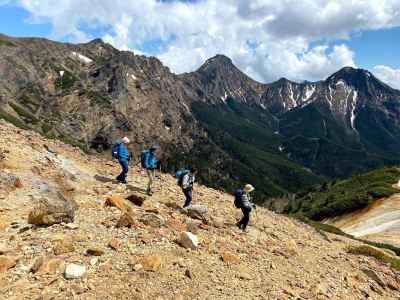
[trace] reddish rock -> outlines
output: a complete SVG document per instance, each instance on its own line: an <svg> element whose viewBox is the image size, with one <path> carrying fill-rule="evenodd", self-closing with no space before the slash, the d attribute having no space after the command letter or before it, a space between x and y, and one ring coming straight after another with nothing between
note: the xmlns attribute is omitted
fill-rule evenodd
<svg viewBox="0 0 400 300"><path fill-rule="evenodd" d="M0 273L6 272L8 270L16 266L17 261L14 257L6 256L0 256Z"/></svg>
<svg viewBox="0 0 400 300"><path fill-rule="evenodd" d="M221 254L221 258L223 261L224 262L229 265L234 264L236 264L240 262L240 258L235 254L231 252L227 251L222 251Z"/></svg>
<svg viewBox="0 0 400 300"><path fill-rule="evenodd" d="M17 188L22 188L23 186L23 184L20 178L17 178L14 183L14 186Z"/></svg>
<svg viewBox="0 0 400 300"><path fill-rule="evenodd" d="M150 255L152 256L147 256L141 259L139 262L143 267L144 270L147 271L151 271L155 272L160 270L162 266L162 258L158 255Z"/></svg>
<svg viewBox="0 0 400 300"><path fill-rule="evenodd" d="M105 202L105 206L112 206L116 207L121 210L124 211L126 208L124 203L124 199L120 196L116 195L112 195L108 197L107 198Z"/></svg>
<svg viewBox="0 0 400 300"><path fill-rule="evenodd" d="M109 243L109 247L116 251L120 249L122 242L121 240L116 239L112 239Z"/></svg>

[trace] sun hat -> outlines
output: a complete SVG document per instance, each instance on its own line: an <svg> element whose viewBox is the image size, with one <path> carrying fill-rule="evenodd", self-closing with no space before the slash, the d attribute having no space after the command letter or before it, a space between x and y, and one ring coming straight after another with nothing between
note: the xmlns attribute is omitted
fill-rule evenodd
<svg viewBox="0 0 400 300"><path fill-rule="evenodd" d="M244 191L247 193L249 193L255 190L255 188L250 184L246 184L244 188Z"/></svg>
<svg viewBox="0 0 400 300"><path fill-rule="evenodd" d="M122 142L126 144L130 143L130 141L128 137L123 137L122 140Z"/></svg>

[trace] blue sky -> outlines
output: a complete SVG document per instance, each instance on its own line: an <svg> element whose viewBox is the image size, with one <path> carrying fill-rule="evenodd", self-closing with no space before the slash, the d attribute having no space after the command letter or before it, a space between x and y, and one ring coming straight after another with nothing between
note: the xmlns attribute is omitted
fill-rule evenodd
<svg viewBox="0 0 400 300"><path fill-rule="evenodd" d="M18 37L27 36L44 37L60 41L82 42L99 37L118 48L158 57L176 73L190 71L197 68L208 58L218 53L227 55L245 72L256 79L265 82L284 77L294 80L318 80L328 76L340 68L347 65L368 69L381 79L395 87L400 89L400 61L397 54L400 47L400 0L387 0L380 5L375 0L355 1L351 4L344 0L330 1L326 0L287 0L275 3L265 0L252 1L236 0L223 1L211 0L186 1L168 0L130 0L122 1L100 0L85 1L71 0L14 0L0 0L0 33Z"/></svg>

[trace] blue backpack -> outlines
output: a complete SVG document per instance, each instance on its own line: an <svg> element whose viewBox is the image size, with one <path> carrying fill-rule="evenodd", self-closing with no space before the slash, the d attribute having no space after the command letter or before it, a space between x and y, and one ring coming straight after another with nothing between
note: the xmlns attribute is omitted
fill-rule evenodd
<svg viewBox="0 0 400 300"><path fill-rule="evenodd" d="M181 169L182 170L178 170L175 174L175 176L178 180L177 183L181 188L183 184L183 177L191 171L187 170Z"/></svg>
<svg viewBox="0 0 400 300"><path fill-rule="evenodd" d="M140 158L141 163L141 167L145 169L149 168L148 167L147 160L148 162L148 157L150 153L150 151L148 150L144 150L143 152L142 150L141 156L141 160Z"/></svg>
<svg viewBox="0 0 400 300"><path fill-rule="evenodd" d="M112 158L117 159L119 159L119 151L120 143L118 142L114 144L113 143L111 150Z"/></svg>
<svg viewBox="0 0 400 300"><path fill-rule="evenodd" d="M234 193L234 204L236 208L242 208L242 197L244 193L244 191L240 189L237 189Z"/></svg>

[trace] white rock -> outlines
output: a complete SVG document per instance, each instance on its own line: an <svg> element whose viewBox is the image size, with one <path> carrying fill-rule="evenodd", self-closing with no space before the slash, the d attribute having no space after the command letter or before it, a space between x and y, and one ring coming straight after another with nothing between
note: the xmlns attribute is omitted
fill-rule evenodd
<svg viewBox="0 0 400 300"><path fill-rule="evenodd" d="M65 274L64 274L66 279L77 279L83 276L86 272L86 267L84 266L79 265L75 264L68 264L65 270Z"/></svg>
<svg viewBox="0 0 400 300"><path fill-rule="evenodd" d="M73 230L78 229L79 227L77 224L73 223L69 223L64 226L67 228Z"/></svg>
<svg viewBox="0 0 400 300"><path fill-rule="evenodd" d="M143 269L143 265L141 264L135 264L133 268L134 271L137 272Z"/></svg>
<svg viewBox="0 0 400 300"><path fill-rule="evenodd" d="M182 232L182 233L179 239L179 244L183 246L185 248L189 248L193 250L197 249L199 244L199 242L198 237L190 232Z"/></svg>
<svg viewBox="0 0 400 300"><path fill-rule="evenodd" d="M97 264L99 260L98 257L95 257L90 260L90 264L93 266Z"/></svg>

